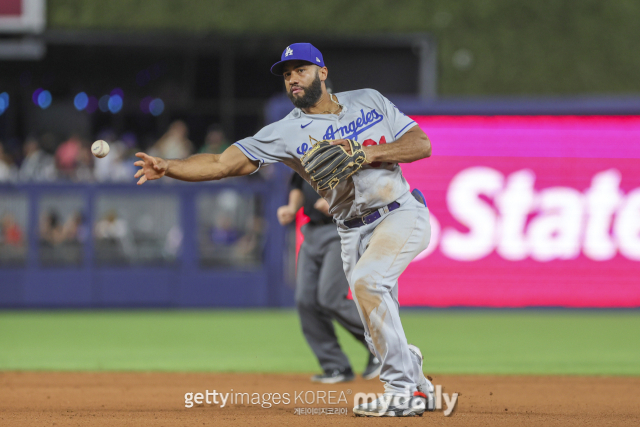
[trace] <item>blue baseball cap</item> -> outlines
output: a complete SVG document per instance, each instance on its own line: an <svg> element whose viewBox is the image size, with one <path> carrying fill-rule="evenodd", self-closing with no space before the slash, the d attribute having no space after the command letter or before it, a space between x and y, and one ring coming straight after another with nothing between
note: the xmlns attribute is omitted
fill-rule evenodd
<svg viewBox="0 0 640 427"><path fill-rule="evenodd" d="M321 52L310 43L296 43L288 46L283 52L281 56L281 60L273 65L271 68L271 73L275 75L282 76L283 74L283 66L285 62L293 60L299 60L309 62L323 68L325 66Z"/></svg>

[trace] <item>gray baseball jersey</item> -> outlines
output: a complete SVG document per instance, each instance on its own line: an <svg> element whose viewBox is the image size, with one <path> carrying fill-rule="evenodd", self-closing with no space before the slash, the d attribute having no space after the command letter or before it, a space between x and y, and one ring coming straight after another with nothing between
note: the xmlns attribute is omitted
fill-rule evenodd
<svg viewBox="0 0 640 427"><path fill-rule="evenodd" d="M353 139L366 146L393 142L399 138L416 124L376 90L363 89L335 94L343 108L340 114L307 114L296 108L284 118L263 128L255 135L236 142L235 145L250 159L259 161L260 165L282 162L289 166L310 182L309 176L305 173L299 160L312 144L310 137L317 140L330 139ZM335 189L318 192L329 202L331 212L335 219L342 220L361 215L373 209L382 207L396 200L409 191L409 187L398 164L374 163L365 165L361 170L348 179L342 182Z"/></svg>

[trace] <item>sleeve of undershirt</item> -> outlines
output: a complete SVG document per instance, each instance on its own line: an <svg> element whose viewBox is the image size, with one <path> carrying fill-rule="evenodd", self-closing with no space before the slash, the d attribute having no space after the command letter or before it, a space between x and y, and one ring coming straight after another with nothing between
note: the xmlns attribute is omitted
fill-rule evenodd
<svg viewBox="0 0 640 427"><path fill-rule="evenodd" d="M304 180L303 179L298 173L294 173L292 176L290 184L290 189L295 189L302 190Z"/></svg>

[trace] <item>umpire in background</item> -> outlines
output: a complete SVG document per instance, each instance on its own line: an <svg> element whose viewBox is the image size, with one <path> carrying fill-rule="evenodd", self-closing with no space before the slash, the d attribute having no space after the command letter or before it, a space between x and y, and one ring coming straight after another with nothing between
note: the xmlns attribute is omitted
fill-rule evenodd
<svg viewBox="0 0 640 427"><path fill-rule="evenodd" d="M282 206L277 211L278 220L283 226L292 223L300 207L304 207L304 213L310 218L310 222L302 227L304 241L299 252L297 266L295 299L303 333L324 372L311 378L314 382L335 383L353 380L354 374L349 361L339 345L332 321L336 320L360 342L368 349L364 336L365 331L354 301L347 299L349 285L343 269L340 238L336 226L328 212L329 205L312 187L297 174L293 174L288 205ZM372 379L378 376L380 371L380 364L377 358L369 353L368 363L362 375L364 379Z"/></svg>

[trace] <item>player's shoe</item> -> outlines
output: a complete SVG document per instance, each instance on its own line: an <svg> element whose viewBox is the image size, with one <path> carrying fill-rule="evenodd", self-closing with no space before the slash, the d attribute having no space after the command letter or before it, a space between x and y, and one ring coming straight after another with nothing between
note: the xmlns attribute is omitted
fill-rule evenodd
<svg viewBox="0 0 640 427"><path fill-rule="evenodd" d="M327 384L333 384L337 383L351 381L355 379L355 375L350 367L348 368L340 369L336 369L326 370L324 374L314 375L311 379L312 382L317 382Z"/></svg>
<svg viewBox="0 0 640 427"><path fill-rule="evenodd" d="M353 411L356 416L377 417L406 417L421 416L425 412L427 399L421 392L416 391L413 396L385 394L372 402L362 404L354 407Z"/></svg>
<svg viewBox="0 0 640 427"><path fill-rule="evenodd" d="M418 391L425 397L426 401L426 411L435 411L435 389L432 383L426 378L422 372L423 364L423 357L421 352L419 348L414 345L410 344L408 346L409 350L419 361L420 368L421 378L417 385Z"/></svg>
<svg viewBox="0 0 640 427"><path fill-rule="evenodd" d="M367 366L362 374L363 379L368 380L374 379L379 376L381 368L381 363L379 359L370 353Z"/></svg>

